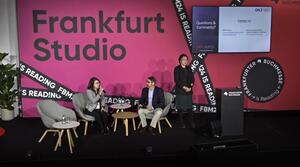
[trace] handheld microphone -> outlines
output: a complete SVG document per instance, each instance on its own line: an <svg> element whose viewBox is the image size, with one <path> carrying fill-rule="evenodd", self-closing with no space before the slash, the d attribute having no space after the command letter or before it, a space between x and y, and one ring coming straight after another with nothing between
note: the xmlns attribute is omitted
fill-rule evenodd
<svg viewBox="0 0 300 167"><path fill-rule="evenodd" d="M107 92L104 90L105 89L101 87L100 89L99 87L99 92L100 90L101 89L102 89L102 92L105 93Z"/></svg>
<svg viewBox="0 0 300 167"><path fill-rule="evenodd" d="M100 92L100 87L97 92L98 95ZM105 93L107 92L103 89L102 92Z"/></svg>

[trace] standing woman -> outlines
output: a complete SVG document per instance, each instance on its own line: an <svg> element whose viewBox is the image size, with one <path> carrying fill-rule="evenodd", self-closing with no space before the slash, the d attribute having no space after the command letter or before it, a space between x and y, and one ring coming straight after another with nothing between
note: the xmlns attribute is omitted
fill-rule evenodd
<svg viewBox="0 0 300 167"><path fill-rule="evenodd" d="M174 78L176 86L175 87L175 92L176 96L175 101L175 105L179 115L180 125L181 128L185 128L185 125L183 119L183 112L186 111L189 113L189 121L192 128L196 128L195 127L193 112L192 107L193 109L192 102L192 95L193 91L192 90L194 83L194 77L193 73L191 69L188 65L188 58L186 54L181 54L179 57L178 62L179 60L179 65L175 67L174 72Z"/></svg>
<svg viewBox="0 0 300 167"><path fill-rule="evenodd" d="M106 135L109 133L108 122L107 113L102 109L104 104L104 90L101 86L101 83L99 79L95 77L92 77L89 81L87 91L87 95L88 99L87 103L86 108L84 111L85 114L90 115L95 117L96 127L100 132L102 134Z"/></svg>

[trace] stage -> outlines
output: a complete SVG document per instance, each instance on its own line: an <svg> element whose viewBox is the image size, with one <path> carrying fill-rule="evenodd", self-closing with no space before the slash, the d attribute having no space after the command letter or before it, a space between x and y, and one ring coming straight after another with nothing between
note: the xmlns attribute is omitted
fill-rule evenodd
<svg viewBox="0 0 300 167"><path fill-rule="evenodd" d="M134 161L143 160L146 165L152 165L164 163L177 165L179 161L194 161L199 163L222 164L226 163L244 165L261 165L273 163L281 163L287 165L298 160L292 156L300 151L300 137L298 129L300 125L300 113L297 111L257 112L245 113L244 132L244 136L232 136L228 137L214 138L207 136L203 132L206 122L214 118L214 114L204 113L195 114L195 119L198 127L194 130L188 126L184 129L179 129L177 121L177 114L169 114L168 116L173 128L169 128L165 122L161 123L162 129L162 135L157 132L154 137L148 133L139 134L137 131L133 131L132 125L129 123L129 137L125 136L124 126L120 123L116 133L111 130L110 135L106 136L100 135L93 127L89 127L87 136L83 136L83 124L76 129L80 138L74 139L75 146L73 154L70 154L66 136L62 141L62 146L55 152L53 151L57 137L50 133L44 139L40 144L38 141L45 129L40 118L17 118L12 121L6 122L1 121L1 126L7 131L0 139L1 146L0 157L0 162L6 164L16 163L35 164L41 163L54 164L58 163L77 164L89 164L93 162L108 162L117 163L122 162L130 164ZM222 153L212 150L207 154L203 152L196 153L190 150L192 146L199 145L206 143L220 143L230 141L240 140L241 139L249 140L257 146L257 150L251 151L243 150L243 146L237 145L238 151L231 155L232 151L224 149ZM282 155L291 155L288 161L277 157ZM268 158L264 155L271 155ZM199 155L205 155L200 158Z"/></svg>

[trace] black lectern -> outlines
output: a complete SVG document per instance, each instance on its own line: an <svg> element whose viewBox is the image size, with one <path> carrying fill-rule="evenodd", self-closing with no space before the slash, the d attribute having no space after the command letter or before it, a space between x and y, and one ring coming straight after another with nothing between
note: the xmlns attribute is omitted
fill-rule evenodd
<svg viewBox="0 0 300 167"><path fill-rule="evenodd" d="M243 135L244 124L244 120L243 105L244 104L243 95L242 89L238 88L225 88L221 89L216 89L217 101L217 111L218 119L220 119L221 120L222 130L221 136L238 136Z"/></svg>

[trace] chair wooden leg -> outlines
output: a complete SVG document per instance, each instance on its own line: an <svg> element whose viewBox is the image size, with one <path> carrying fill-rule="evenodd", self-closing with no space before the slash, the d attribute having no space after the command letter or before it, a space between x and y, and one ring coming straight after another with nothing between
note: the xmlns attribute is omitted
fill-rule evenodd
<svg viewBox="0 0 300 167"><path fill-rule="evenodd" d="M114 121L114 132L116 132L117 122L117 118L115 118Z"/></svg>
<svg viewBox="0 0 300 167"><path fill-rule="evenodd" d="M67 129L67 133L69 146L70 151L71 155L73 153L72 146L73 148L72 143L71 135L69 129Z"/></svg>
<svg viewBox="0 0 300 167"><path fill-rule="evenodd" d="M168 120L167 118L164 118L169 126L171 129L172 127L172 126Z"/></svg>
<svg viewBox="0 0 300 167"><path fill-rule="evenodd" d="M62 131L59 130L57 130L58 134L58 139L60 135L60 133ZM59 147L61 147L62 143L61 145L61 139L60 137L59 143Z"/></svg>
<svg viewBox="0 0 300 167"><path fill-rule="evenodd" d="M126 119L123 121L125 124L125 128L126 136L128 136L128 119Z"/></svg>
<svg viewBox="0 0 300 167"><path fill-rule="evenodd" d="M137 129L139 129L141 125L141 122L139 122Z"/></svg>
<svg viewBox="0 0 300 167"><path fill-rule="evenodd" d="M74 141L71 133L69 129L68 128L70 135L71 146L74 147Z"/></svg>
<svg viewBox="0 0 300 167"><path fill-rule="evenodd" d="M136 130L135 119L133 117L132 120L134 131Z"/></svg>
<svg viewBox="0 0 300 167"><path fill-rule="evenodd" d="M85 121L85 123L84 136L88 135L87 134L88 122L89 121Z"/></svg>
<svg viewBox="0 0 300 167"><path fill-rule="evenodd" d="M115 120L113 120L111 126L112 127L113 127L115 123L114 124Z"/></svg>
<svg viewBox="0 0 300 167"><path fill-rule="evenodd" d="M64 130L61 130L59 133L59 134L56 145L55 146L54 151L56 151L58 146L61 146L61 139L64 132Z"/></svg>
<svg viewBox="0 0 300 167"><path fill-rule="evenodd" d="M38 143L40 143L48 132L48 130L45 130L45 131L39 140Z"/></svg>
<svg viewBox="0 0 300 167"><path fill-rule="evenodd" d="M161 133L161 131L160 120L156 123L158 124L158 128L160 135Z"/></svg>
<svg viewBox="0 0 300 167"><path fill-rule="evenodd" d="M77 131L76 133L76 128L73 128L73 131L76 138L78 138Z"/></svg>

